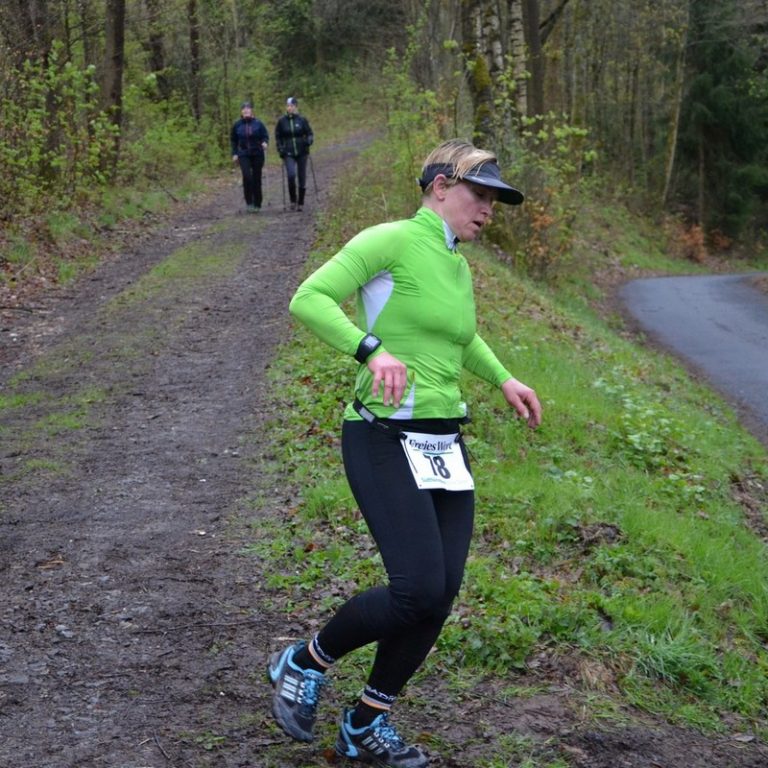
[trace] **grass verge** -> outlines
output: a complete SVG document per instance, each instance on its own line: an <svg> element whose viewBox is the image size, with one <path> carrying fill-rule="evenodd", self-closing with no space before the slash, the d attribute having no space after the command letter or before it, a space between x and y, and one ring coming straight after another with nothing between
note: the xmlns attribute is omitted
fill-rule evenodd
<svg viewBox="0 0 768 768"><path fill-rule="evenodd" d="M230 277L247 253L247 238L263 226L263 222L250 219L233 225L236 240L212 248L209 236L216 228L202 232L200 240L176 249L133 283L93 313L93 322L85 331L60 343L37 359L34 365L10 378L0 393L0 439L9 470L0 475L0 483L41 484L53 477L68 474L74 459L72 440L82 447L87 446L92 429L101 423L103 409L126 397L138 372L154 364L155 355L171 343L177 330L190 322L191 301L204 295L206 290Z"/></svg>

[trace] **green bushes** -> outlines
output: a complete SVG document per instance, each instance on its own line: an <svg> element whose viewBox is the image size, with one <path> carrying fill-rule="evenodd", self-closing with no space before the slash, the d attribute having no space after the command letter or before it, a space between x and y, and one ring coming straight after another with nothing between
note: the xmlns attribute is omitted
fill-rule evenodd
<svg viewBox="0 0 768 768"><path fill-rule="evenodd" d="M7 220L16 215L35 213L53 207L64 209L75 203L92 198L94 190L107 181L103 170L109 167L114 149L115 130L98 105L98 89L93 68L81 69L61 59L61 47L55 44L46 67L38 63L27 62L18 77L11 92L6 91L0 103L0 164L4 169L0 182L0 198L3 202L3 217Z"/></svg>

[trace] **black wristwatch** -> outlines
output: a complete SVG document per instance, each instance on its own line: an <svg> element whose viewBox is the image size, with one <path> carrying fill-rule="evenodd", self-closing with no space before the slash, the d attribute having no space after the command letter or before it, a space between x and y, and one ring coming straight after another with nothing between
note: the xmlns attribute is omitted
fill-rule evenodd
<svg viewBox="0 0 768 768"><path fill-rule="evenodd" d="M372 334L368 334L360 341L355 354L355 359L361 364L365 363L368 358L382 343L378 337Z"/></svg>

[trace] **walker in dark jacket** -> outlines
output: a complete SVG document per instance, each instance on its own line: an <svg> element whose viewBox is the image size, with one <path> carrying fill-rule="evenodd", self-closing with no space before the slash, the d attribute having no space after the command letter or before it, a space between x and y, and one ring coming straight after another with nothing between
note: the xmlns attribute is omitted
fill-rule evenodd
<svg viewBox="0 0 768 768"><path fill-rule="evenodd" d="M241 117L232 127L230 136L232 160L239 162L242 174L244 197L248 211L259 211L262 205L262 172L265 160L265 153L269 140L268 132L263 122L253 116L251 102L244 102L241 106Z"/></svg>
<svg viewBox="0 0 768 768"><path fill-rule="evenodd" d="M304 203L306 188L306 170L309 153L309 148L313 142L313 134L309 121L304 117L298 114L298 101L293 97L289 97L286 102L286 113L277 122L275 130L275 139L278 152L285 166L288 183L289 196L292 210L302 210ZM297 198L296 179L298 174L298 196Z"/></svg>

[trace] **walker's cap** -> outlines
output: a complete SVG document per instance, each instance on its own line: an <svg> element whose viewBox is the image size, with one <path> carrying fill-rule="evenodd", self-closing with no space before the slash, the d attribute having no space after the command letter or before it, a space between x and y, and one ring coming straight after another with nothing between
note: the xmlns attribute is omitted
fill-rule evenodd
<svg viewBox="0 0 768 768"><path fill-rule="evenodd" d="M247 109L245 108L251 109L253 108L251 102L246 100L247 101L242 102L241 107L241 109Z"/></svg>
<svg viewBox="0 0 768 768"><path fill-rule="evenodd" d="M520 205L524 200L524 196L521 192L502 181L499 166L494 162L487 161L473 168L461 177L462 180L483 186L494 188L498 191L498 200L503 203L513 205ZM423 191L432 182L437 175L442 174L449 178L453 177L455 170L454 166L450 164L431 164L424 168L419 183Z"/></svg>
<svg viewBox="0 0 768 768"><path fill-rule="evenodd" d="M289 97L288 97L286 101L286 105L289 105L298 106L298 102L296 98L291 96Z"/></svg>

